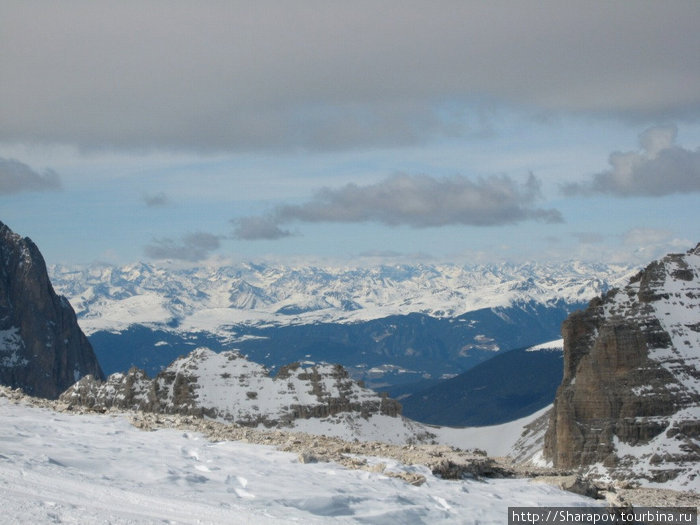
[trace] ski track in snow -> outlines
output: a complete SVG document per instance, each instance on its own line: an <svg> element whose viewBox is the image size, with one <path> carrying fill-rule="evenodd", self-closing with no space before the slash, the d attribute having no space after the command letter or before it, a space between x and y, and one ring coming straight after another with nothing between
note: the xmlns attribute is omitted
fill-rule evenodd
<svg viewBox="0 0 700 525"><path fill-rule="evenodd" d="M406 466L389 459L381 459L390 470L421 472L428 481L419 488L378 473L347 469L332 463L300 464L295 454L277 451L273 447L235 442L212 443L198 434L174 430L138 431L122 416L74 415L19 405L0 398L0 509L0 523L45 523L108 524L175 523L210 524L323 523L406 524L416 523L485 524L506 522L508 506L594 505L594 501L544 485L523 480L449 481L436 478L423 466Z"/></svg>

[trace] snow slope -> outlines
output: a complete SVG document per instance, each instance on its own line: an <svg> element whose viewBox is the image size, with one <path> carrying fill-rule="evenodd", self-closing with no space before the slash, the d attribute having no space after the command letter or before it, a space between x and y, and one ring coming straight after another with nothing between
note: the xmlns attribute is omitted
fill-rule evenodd
<svg viewBox="0 0 700 525"><path fill-rule="evenodd" d="M455 428L449 427L429 427L436 436L435 440L439 443L464 449L473 448L484 450L490 457L508 456L512 453L514 445L520 438L525 427L545 414L551 409L551 404L521 419L497 425L478 427Z"/></svg>
<svg viewBox="0 0 700 525"><path fill-rule="evenodd" d="M500 524L507 521L507 506L589 506L595 502L545 485L521 480L449 481L436 478L427 469L382 459L393 470L419 471L428 481L418 488L395 478L365 471L349 470L332 463L300 464L295 454L276 451L272 447L232 442L212 443L195 434L172 430L145 432L135 429L123 417L70 415L12 403L0 397L0 495L2 523L81 523L140 524L144 523L213 524L236 523L361 523L380 524L401 523Z"/></svg>
<svg viewBox="0 0 700 525"><path fill-rule="evenodd" d="M237 324L276 325L305 324L316 322L353 322L411 313L422 313L437 317L454 317L475 310L532 301L543 304L558 300L574 303L585 302L620 282L633 271L629 267L610 265L590 265L573 262L565 264L537 264L489 266L431 265L402 265L361 268L319 267L297 267L248 263L236 266L187 269L166 269L142 263L121 267L98 265L82 268L50 267L51 280L58 293L67 296L77 313L84 331L89 334L102 330L122 330L135 323L177 324L179 330L216 332L218 328Z"/></svg>

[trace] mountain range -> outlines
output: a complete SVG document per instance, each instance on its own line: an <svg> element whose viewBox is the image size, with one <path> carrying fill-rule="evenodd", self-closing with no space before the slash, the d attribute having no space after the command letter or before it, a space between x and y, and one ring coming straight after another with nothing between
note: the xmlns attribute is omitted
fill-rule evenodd
<svg viewBox="0 0 700 525"><path fill-rule="evenodd" d="M370 388L390 390L399 386L402 394L411 394L433 383L459 374L505 350L527 347L560 338L560 323L574 310L584 307L589 299L624 281L634 270L625 266L586 265L574 262L560 265L503 265L499 266L403 265L362 268L297 267L251 263L217 268L166 269L142 263L121 267L99 265L83 268L51 267L51 276L58 290L69 297L106 373L124 372L134 365L154 376L178 357L202 345L217 351L233 348L273 370L290 362L307 360L337 362L346 367L353 378L364 381Z"/></svg>
<svg viewBox="0 0 700 525"><path fill-rule="evenodd" d="M573 307L562 298L542 302L536 293L529 301L485 308L448 318L417 313L363 321L236 325L229 336L244 326L249 330L302 330L300 341L321 328L319 343L325 341L334 354L333 330L352 328L345 338L366 334L379 345L358 354L369 360L370 351L386 360L405 356L424 364L434 359L455 362L455 347L428 347L428 352L413 343L440 329L450 336L469 334L471 343L457 348L456 356L469 358L475 349L495 356L468 371L407 397L409 410L423 410L422 417L474 416L473 404L483 404L487 412L501 413L532 412L546 402L558 372L545 376L560 364L564 374L549 412L542 410L518 421L484 429L492 454L496 440L509 444L511 458L560 469L575 469L596 479L603 477L685 489L697 486L700 443L700 336L700 245L684 254L669 254L632 276L622 287L610 289L566 317L561 327L563 341L507 352L481 329L511 325L522 333L524 321L542 318L540 309ZM473 447L479 431L425 425L402 417L400 403L367 388L338 364L299 360L273 370L236 351L213 351L202 347L162 368L154 378L136 368L110 375L106 380L67 300L54 293L38 248L27 238L22 238L0 223L0 320L4 323L0 332L0 382L49 399L72 383L59 399L62 409L73 410L76 405L104 411L111 409L183 415L206 423L212 419L253 427L286 427L321 435L331 435L365 441L376 439L404 444L428 441L464 448ZM135 326L196 340L173 323L163 326L134 323ZM272 339L250 332L238 342L263 340L269 351ZM450 476L450 461L443 458L440 472ZM407 371L389 363L380 366L400 374ZM64 463L48 458L48 462L63 468ZM170 343L159 340L155 350ZM15 397L11 389L3 395Z"/></svg>
<svg viewBox="0 0 700 525"><path fill-rule="evenodd" d="M70 300L87 335L102 330L120 330L137 323L171 327L190 332L206 331L232 337L230 326L295 325L317 323L348 323L416 313L438 318L454 318L469 312L530 302L546 305L559 301L570 303L585 302L622 282L634 272L633 268L621 265L599 265L571 262L560 264L535 264L488 266L430 265L386 265L363 268L330 267L243 263L236 266L204 267L185 269L167 268L141 263L119 267L104 265L81 267L52 266L48 269L54 286Z"/></svg>

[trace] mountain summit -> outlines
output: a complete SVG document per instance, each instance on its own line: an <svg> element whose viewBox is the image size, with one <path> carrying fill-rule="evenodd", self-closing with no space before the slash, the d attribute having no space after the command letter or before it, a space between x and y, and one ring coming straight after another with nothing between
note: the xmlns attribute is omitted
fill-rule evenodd
<svg viewBox="0 0 700 525"><path fill-rule="evenodd" d="M568 468L585 467L606 470L615 477L639 479L654 482L697 483L699 477L700 445L700 244L685 254L671 254L650 264L621 289L615 289L592 301L586 310L574 313L563 323L564 353L564 376L556 397L545 440L544 456L556 467Z"/></svg>
<svg viewBox="0 0 700 525"><path fill-rule="evenodd" d="M80 405L92 407L116 408L202 416L247 426L286 426L296 419L321 418L335 415L342 412L353 412L362 417L379 414L395 417L402 411L399 403L363 387L352 380L340 365L296 363L281 368L274 379L261 364L250 361L235 351L214 352L206 348L198 348L186 356L180 357L151 381L142 370L133 368L127 374L113 373L104 383L87 376L64 393L61 399Z"/></svg>
<svg viewBox="0 0 700 525"><path fill-rule="evenodd" d="M78 326L75 313L66 298L55 293L48 276L45 262L36 245L28 238L24 238L14 233L0 221L0 384L22 389L30 395L54 399L69 386L82 377L89 374L99 377L103 375L90 343Z"/></svg>

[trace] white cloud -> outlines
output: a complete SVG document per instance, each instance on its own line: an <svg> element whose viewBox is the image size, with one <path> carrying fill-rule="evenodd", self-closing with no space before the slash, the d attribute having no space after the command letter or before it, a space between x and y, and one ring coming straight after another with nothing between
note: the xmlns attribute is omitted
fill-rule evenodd
<svg viewBox="0 0 700 525"><path fill-rule="evenodd" d="M648 129L639 136L641 150L630 152L613 152L609 158L610 169L595 175L590 182L568 184L563 189L564 193L569 195L602 193L625 197L636 196L661 196L679 193L700 192L700 149L690 150L675 145L677 130L675 126L661 126Z"/></svg>

